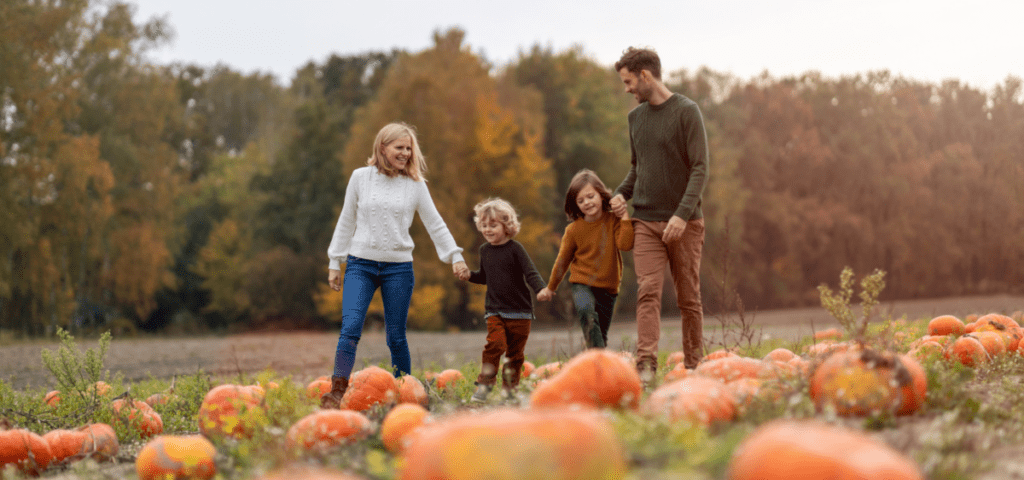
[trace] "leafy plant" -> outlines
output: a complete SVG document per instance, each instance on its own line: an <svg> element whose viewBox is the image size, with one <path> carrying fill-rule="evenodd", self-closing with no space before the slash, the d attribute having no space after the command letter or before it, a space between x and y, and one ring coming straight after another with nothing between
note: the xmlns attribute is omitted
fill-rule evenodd
<svg viewBox="0 0 1024 480"><path fill-rule="evenodd" d="M861 290L858 296L861 300L861 311L859 317L855 315L850 303L853 295L853 270L848 266L843 269L840 275L839 291L833 292L827 285L821 284L818 288L822 305L841 325L849 337L864 342L869 321L872 315L872 310L878 303L878 297L885 287L885 272L876 268L873 273L862 278L860 284Z"/></svg>

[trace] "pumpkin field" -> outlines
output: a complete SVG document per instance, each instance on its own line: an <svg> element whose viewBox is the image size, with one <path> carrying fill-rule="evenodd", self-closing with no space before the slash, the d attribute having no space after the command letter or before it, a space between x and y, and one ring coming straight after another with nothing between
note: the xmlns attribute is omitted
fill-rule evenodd
<svg viewBox="0 0 1024 480"><path fill-rule="evenodd" d="M508 396L496 388L484 404L469 402L480 364L445 365L443 361L414 366L412 375L393 378L386 363L356 367L340 410L320 410L318 397L330 387L330 380L266 369L210 372L200 369L168 376L129 379L107 366L111 338L108 333L95 342L83 342L62 331L60 344L44 350L38 361L49 379L18 387L0 380L0 460L4 479L39 476L44 478L405 479L987 479L1020 478L1024 475L1024 349L1020 310L873 318L868 322L874 299L867 295L860 307L851 304L852 283L835 292L823 288L822 303L835 321L805 336L764 335L750 345L713 346L695 370L682 367L679 349L662 349L657 373L642 376L635 370L630 349L529 351L521 385Z"/></svg>

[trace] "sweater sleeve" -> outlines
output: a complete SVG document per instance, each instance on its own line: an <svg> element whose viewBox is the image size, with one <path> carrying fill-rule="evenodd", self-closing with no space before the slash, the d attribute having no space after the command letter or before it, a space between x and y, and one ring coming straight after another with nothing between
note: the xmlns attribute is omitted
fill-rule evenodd
<svg viewBox="0 0 1024 480"><path fill-rule="evenodd" d="M486 284L487 277L484 265L485 251L485 244L480 246L478 258L479 258L480 266L479 270L470 272L469 282L476 284Z"/></svg>
<svg viewBox="0 0 1024 480"><path fill-rule="evenodd" d="M626 201L630 200L633 196L635 183L637 178L637 158L635 146L633 142L632 129L630 125L630 132L629 141L631 152L631 166L626 176L613 193L613 196L621 193ZM631 112L629 116L630 124L632 124L633 112Z"/></svg>
<svg viewBox="0 0 1024 480"><path fill-rule="evenodd" d="M425 181L415 182L417 190L417 211L434 245L440 259L445 263L452 264L464 260L461 253L463 249L458 246L433 202Z"/></svg>
<svg viewBox="0 0 1024 480"><path fill-rule="evenodd" d="M634 242L634 232L632 220L622 219L618 219L614 229L616 248L621 251L628 251L632 250Z"/></svg>
<svg viewBox="0 0 1024 480"><path fill-rule="evenodd" d="M674 214L685 221L690 219L697 207L708 180L709 156L706 133L701 113L698 106L694 103L685 108L681 123L682 133L686 143L687 155L690 161L690 174L686 189Z"/></svg>
<svg viewBox="0 0 1024 480"><path fill-rule="evenodd" d="M351 175L347 186L342 210L334 231L332 239L327 252L329 259L329 269L340 270L340 265L347 258L355 230L359 185L363 177L360 170L356 170Z"/></svg>
<svg viewBox="0 0 1024 480"><path fill-rule="evenodd" d="M538 292L545 287L545 283L543 279L529 255L523 246L517 242L517 255L521 270L523 271L527 284L533 289L534 293Z"/></svg>
<svg viewBox="0 0 1024 480"><path fill-rule="evenodd" d="M560 248L549 279L548 286L550 290L555 291L567 272L570 264L575 255L576 247L575 237L573 233L572 224L569 224L566 228L562 237Z"/></svg>

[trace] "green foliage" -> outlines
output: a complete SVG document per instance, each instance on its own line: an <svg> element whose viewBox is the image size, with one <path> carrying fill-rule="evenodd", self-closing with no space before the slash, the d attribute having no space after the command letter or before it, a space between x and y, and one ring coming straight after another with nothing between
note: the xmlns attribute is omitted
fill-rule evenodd
<svg viewBox="0 0 1024 480"><path fill-rule="evenodd" d="M853 270L849 267L845 267L840 275L839 291L834 292L826 285L822 284L818 288L820 294L822 306L839 322L849 337L864 341L868 323L872 315L872 310L878 303L878 297L885 286L885 272L877 269L873 273L862 278L860 284L861 313L859 317L855 316L850 303L853 293Z"/></svg>
<svg viewBox="0 0 1024 480"><path fill-rule="evenodd" d="M46 367L53 375L57 383L57 388L66 396L75 396L95 398L99 396L95 386L97 382L107 379L108 373L104 371L104 359L107 353L112 338L109 331L100 336L97 349L87 349L83 354L74 342L74 338L65 330L58 328L57 333L60 343L56 351L45 350L41 352L43 362Z"/></svg>

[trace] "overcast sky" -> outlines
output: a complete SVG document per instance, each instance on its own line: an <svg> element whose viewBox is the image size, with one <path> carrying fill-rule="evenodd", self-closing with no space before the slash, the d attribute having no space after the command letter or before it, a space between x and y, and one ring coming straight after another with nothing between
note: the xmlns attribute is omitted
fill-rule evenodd
<svg viewBox="0 0 1024 480"><path fill-rule="evenodd" d="M770 0L589 1L367 0L135 0L137 22L156 16L165 16L176 32L173 42L150 53L151 60L161 63L180 61L212 66L220 62L244 73L258 71L274 74L282 85L288 85L295 71L309 61L323 62L331 54L343 55L400 48L415 52L430 47L434 30L457 26L466 31L466 44L497 67L515 60L518 52L538 44L560 51L578 43L589 57L610 67L628 45L652 46L660 53L664 72L705 66L746 79L767 71L776 77L816 70L831 77L883 69L915 79L934 82L954 78L987 90L1012 75L1024 79L1024 0L947 1L943 0Z"/></svg>

